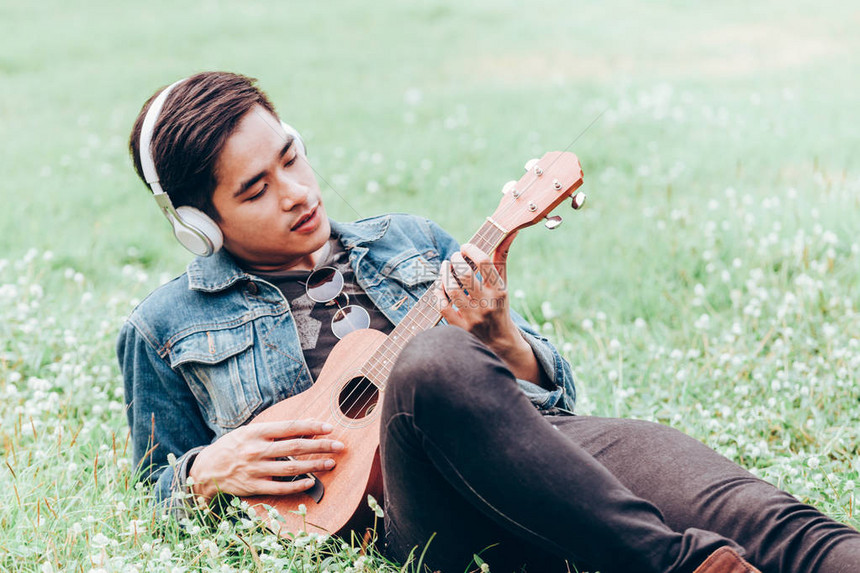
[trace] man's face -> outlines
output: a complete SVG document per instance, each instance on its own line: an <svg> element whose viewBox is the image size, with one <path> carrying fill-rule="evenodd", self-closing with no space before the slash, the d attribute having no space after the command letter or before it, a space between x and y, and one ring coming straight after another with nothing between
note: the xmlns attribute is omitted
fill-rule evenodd
<svg viewBox="0 0 860 573"><path fill-rule="evenodd" d="M242 118L232 135L228 138L216 163L216 188L211 200L220 217L219 226L224 236L224 247L247 267L259 270L273 270L311 268L314 262L311 255L323 247L330 234L330 226L322 203L320 190L310 165L273 115L260 106L255 106Z"/></svg>

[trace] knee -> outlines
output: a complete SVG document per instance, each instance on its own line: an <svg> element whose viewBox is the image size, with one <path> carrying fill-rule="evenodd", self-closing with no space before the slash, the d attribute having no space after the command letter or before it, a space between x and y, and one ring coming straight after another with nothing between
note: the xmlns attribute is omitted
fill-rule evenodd
<svg viewBox="0 0 860 573"><path fill-rule="evenodd" d="M474 336L461 328L444 324L418 334L406 345L396 361L388 380L388 393L405 391L413 397L416 391L442 393L449 396L466 392L480 392L483 385L505 376L513 380L513 376L501 360L485 345Z"/></svg>
<svg viewBox="0 0 860 573"><path fill-rule="evenodd" d="M448 325L441 325L418 334L408 342L398 357L389 378L389 385L400 386L407 384L420 384L431 381L443 381L449 378L462 360L458 358L464 355L473 353L481 343L472 335L463 329Z"/></svg>

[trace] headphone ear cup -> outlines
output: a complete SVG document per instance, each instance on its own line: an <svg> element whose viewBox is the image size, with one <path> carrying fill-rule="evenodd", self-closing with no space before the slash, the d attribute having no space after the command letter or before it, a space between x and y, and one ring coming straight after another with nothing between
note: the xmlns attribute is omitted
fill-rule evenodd
<svg viewBox="0 0 860 573"><path fill-rule="evenodd" d="M297 130L290 125L285 122L281 121L281 124L286 133L293 136L299 145L299 150L303 156L307 157L307 150L304 142L301 136Z"/></svg>
<svg viewBox="0 0 860 573"><path fill-rule="evenodd" d="M188 206L182 206L175 209L178 218L174 222L174 233L177 239L183 246L194 254L200 256L208 256L220 250L223 244L223 235L215 221L198 209Z"/></svg>

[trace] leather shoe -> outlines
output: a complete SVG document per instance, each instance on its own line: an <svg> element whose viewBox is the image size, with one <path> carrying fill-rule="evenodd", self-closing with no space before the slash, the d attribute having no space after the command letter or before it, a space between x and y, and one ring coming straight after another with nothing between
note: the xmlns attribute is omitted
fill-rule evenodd
<svg viewBox="0 0 860 573"><path fill-rule="evenodd" d="M693 573L761 573L758 569L754 567L745 560L736 552L727 545L718 549L709 556Z"/></svg>

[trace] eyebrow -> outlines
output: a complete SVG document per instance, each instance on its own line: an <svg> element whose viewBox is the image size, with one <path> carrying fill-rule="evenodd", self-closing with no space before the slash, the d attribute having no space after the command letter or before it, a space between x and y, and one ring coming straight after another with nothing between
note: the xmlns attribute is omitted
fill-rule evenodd
<svg viewBox="0 0 860 573"><path fill-rule="evenodd" d="M246 192L257 183L257 182L268 174L268 169L260 172L243 182L238 189L234 192L233 197L236 198L240 196ZM282 158L288 151L292 145L294 140L293 136L289 138L284 146L280 151L279 158Z"/></svg>

